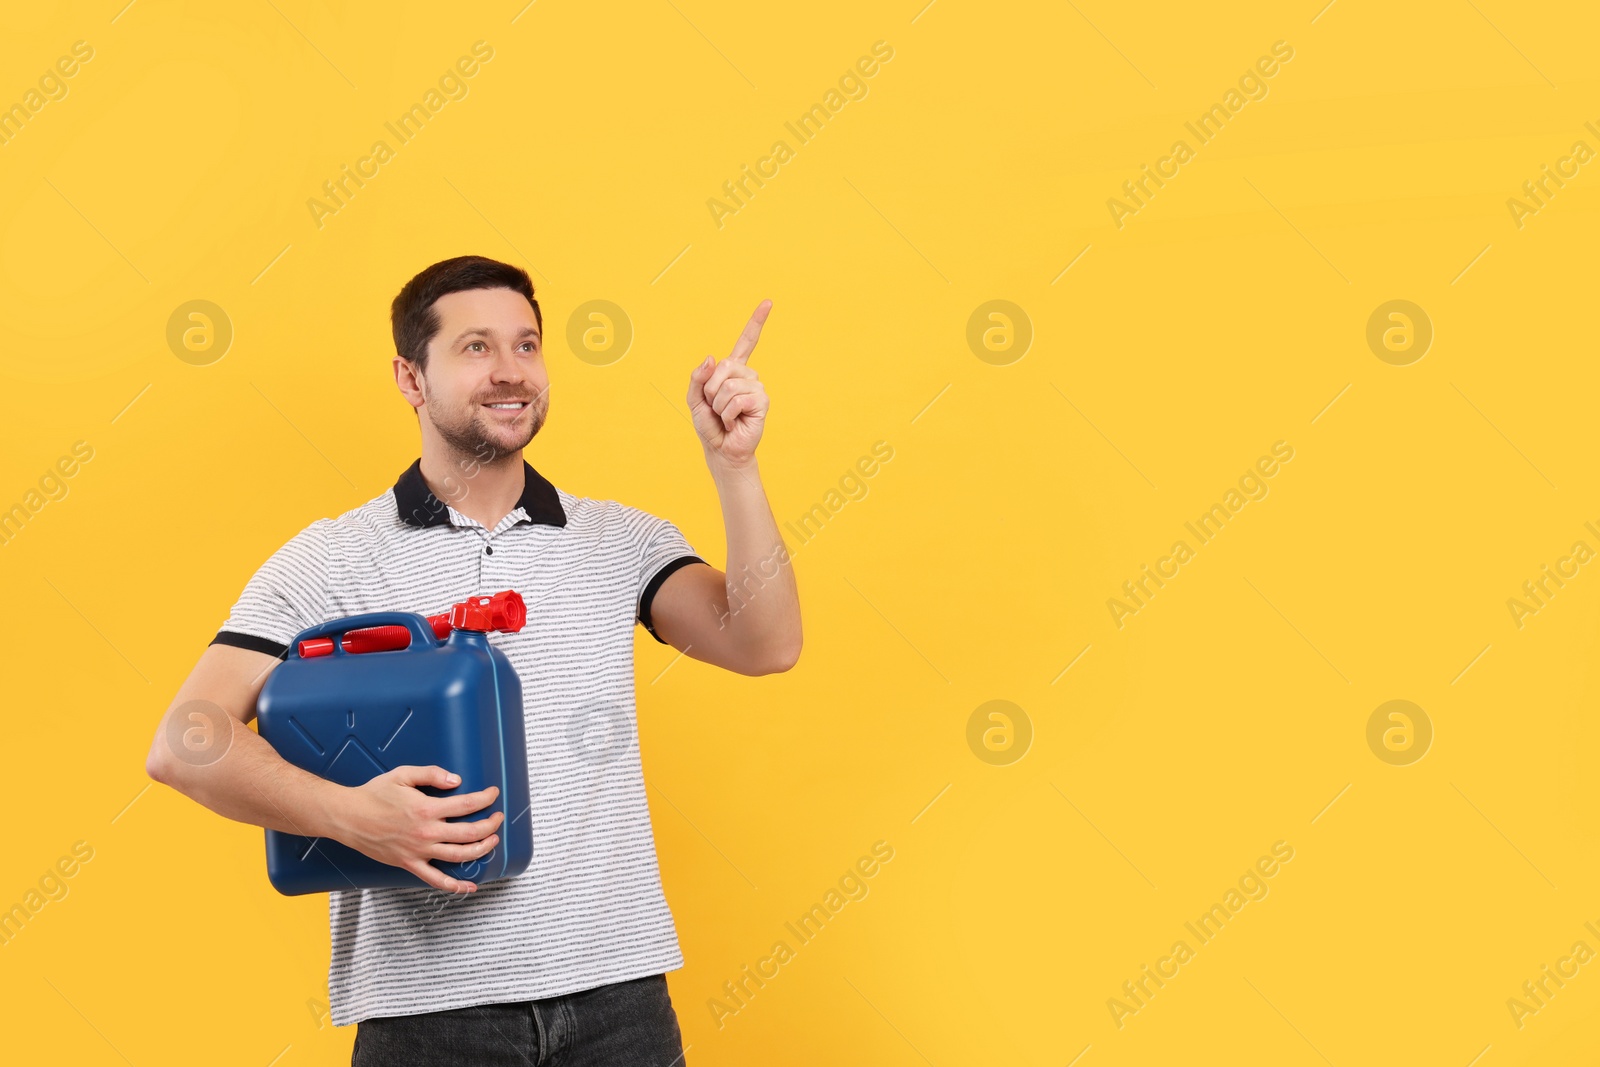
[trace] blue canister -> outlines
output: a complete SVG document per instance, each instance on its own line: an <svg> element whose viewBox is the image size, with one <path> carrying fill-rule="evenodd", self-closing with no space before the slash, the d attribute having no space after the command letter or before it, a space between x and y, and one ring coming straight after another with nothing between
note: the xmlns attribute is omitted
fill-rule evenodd
<svg viewBox="0 0 1600 1067"><path fill-rule="evenodd" d="M493 851L471 862L429 861L451 877L479 883L517 876L532 860L532 820L528 816L530 791L520 679L507 657L488 642L486 630L522 628L522 601L514 592L493 597L475 597L432 619L408 612L369 613L323 623L297 634L285 662L271 673L256 703L259 733L288 762L342 786L359 786L400 765L436 765L461 776L456 789L419 788L429 796L448 796L500 787L491 806L448 821L474 821L505 812ZM268 879L280 893L294 895L327 891L428 885L410 871L380 862L338 841L266 831ZM504 612L507 597L514 599L514 612Z"/></svg>

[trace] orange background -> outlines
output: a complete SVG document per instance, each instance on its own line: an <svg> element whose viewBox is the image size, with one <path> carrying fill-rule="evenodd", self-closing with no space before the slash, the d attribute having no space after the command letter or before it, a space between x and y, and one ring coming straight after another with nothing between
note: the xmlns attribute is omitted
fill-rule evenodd
<svg viewBox="0 0 1600 1067"><path fill-rule="evenodd" d="M775 305L753 364L774 398L761 464L780 524L851 492L795 555L807 644L793 672L754 680L720 672L637 635L640 732L663 876L688 963L669 978L693 1064L1560 1064L1593 1054L1600 986L1591 963L1520 1021L1507 1002L1600 928L1593 672L1600 580L1565 557L1600 524L1600 479L1593 473L1595 166L1579 166L1529 215L1508 205L1600 124L1589 8L1505 3L1156 5L750 4L169 4L113 0L10 11L0 45L0 105L22 100L79 40L93 50L0 148L0 283L5 294L0 504L27 516L0 548L13 804L0 905L23 904L77 841L93 852L0 948L0 982L18 1055L87 1063L346 1063L354 1031L326 1022L326 900L277 896L265 880L260 829L222 820L143 774L154 725L254 568L298 529L380 494L417 454L414 419L391 383L388 301L417 269L454 254L489 254L531 270L549 323L552 415L527 457L562 488L669 517L714 562L724 559L720 513L682 402L691 367L726 351L761 298ZM736 1015L719 1019L710 1002L881 840L894 856ZM307 206L480 40L494 54L331 216ZM634 336L620 359L570 348L573 311L596 299L621 307ZM1186 530L1282 441L1294 451L1206 543ZM1280 843L1294 851L1206 944L1186 931ZM893 50L804 144L787 130L881 41ZM168 322L193 299L218 307L232 340L180 358ZM1278 43L1293 50L1204 144L1187 131ZM731 216L707 205L780 139L793 153ZM1186 138L1193 155L1128 214L1107 205ZM1182 940L1193 954L1136 1013L1123 989ZM1170 576L1119 628L1107 603L1148 566ZM1548 565L1569 575L1520 626L1508 603ZM45 476L81 440L94 454L57 483ZM869 479L848 476L880 440L894 451Z"/></svg>

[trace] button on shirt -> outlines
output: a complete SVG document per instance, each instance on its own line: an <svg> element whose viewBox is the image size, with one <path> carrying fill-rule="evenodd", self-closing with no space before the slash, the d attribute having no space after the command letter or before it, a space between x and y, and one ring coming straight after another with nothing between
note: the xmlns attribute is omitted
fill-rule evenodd
<svg viewBox="0 0 1600 1067"><path fill-rule="evenodd" d="M572 496L524 463L524 491L516 506L491 530L433 496L421 476L419 459L383 494L337 517L314 521L273 554L252 577L213 642L283 656L297 633L324 621L375 611L442 612L469 596L514 588L525 600L528 621L519 633L488 635L516 668L523 686L534 857L526 873L455 896L426 886L330 892L330 1017L340 1027L374 1016L406 1015L488 1003L541 998L678 969L683 963L673 920L663 895L642 774L635 717L633 626L638 621L660 642L650 622L650 602L669 573L701 560L673 523L620 503Z"/></svg>

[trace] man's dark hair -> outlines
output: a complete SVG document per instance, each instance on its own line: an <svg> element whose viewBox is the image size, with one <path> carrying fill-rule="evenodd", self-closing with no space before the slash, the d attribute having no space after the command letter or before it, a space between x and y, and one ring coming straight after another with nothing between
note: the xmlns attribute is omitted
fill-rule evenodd
<svg viewBox="0 0 1600 1067"><path fill-rule="evenodd" d="M433 264L408 281L393 301L391 308L392 332L398 355L425 372L429 345L442 323L433 303L442 296L462 290L505 288L521 293L530 303L542 334L542 315L529 274L520 268L481 256L460 256Z"/></svg>

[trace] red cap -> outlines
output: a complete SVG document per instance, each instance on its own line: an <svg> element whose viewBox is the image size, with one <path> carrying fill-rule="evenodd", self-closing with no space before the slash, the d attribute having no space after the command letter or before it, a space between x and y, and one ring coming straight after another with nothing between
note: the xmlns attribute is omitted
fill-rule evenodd
<svg viewBox="0 0 1600 1067"><path fill-rule="evenodd" d="M481 632L496 631L510 633L521 631L526 621L526 609L520 594L513 590L506 590L488 597L475 597L453 606L450 613L451 628Z"/></svg>

